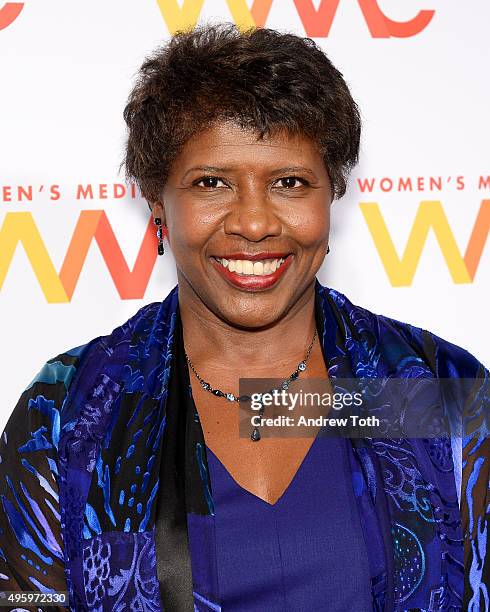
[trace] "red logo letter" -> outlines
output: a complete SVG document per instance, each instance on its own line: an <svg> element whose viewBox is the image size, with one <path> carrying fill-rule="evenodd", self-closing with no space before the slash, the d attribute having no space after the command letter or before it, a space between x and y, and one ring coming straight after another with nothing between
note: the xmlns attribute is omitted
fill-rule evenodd
<svg viewBox="0 0 490 612"><path fill-rule="evenodd" d="M358 0L361 9L371 34L374 38L384 38L395 37L400 38L411 37L419 33L426 28L436 11L430 10L422 10L411 20L404 22L400 22L389 19L382 11L378 5L376 0Z"/></svg>
<svg viewBox="0 0 490 612"><path fill-rule="evenodd" d="M398 22L390 19L383 13L375 0L357 0L371 34L374 38L405 37L411 37L421 32L431 20L436 11L430 10L421 11L412 19L405 22ZM312 0L293 0L308 37L327 37L337 10L340 0L321 0L317 10L314 6Z"/></svg>
<svg viewBox="0 0 490 612"><path fill-rule="evenodd" d="M18 17L24 6L24 3L15 3L7 2L0 10L0 30L7 27Z"/></svg>

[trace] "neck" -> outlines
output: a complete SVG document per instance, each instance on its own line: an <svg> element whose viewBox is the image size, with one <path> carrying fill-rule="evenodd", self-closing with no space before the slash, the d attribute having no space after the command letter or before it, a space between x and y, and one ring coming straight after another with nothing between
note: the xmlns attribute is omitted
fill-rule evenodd
<svg viewBox="0 0 490 612"><path fill-rule="evenodd" d="M312 339L316 327L314 310L315 306L315 286L313 282L290 309L280 318L271 324L260 328L245 329L234 326L205 306L195 293L179 283L179 304L186 352L197 370L209 375L216 372L223 376L224 364L229 375L248 376L282 376L291 372L304 357L306 350Z"/></svg>

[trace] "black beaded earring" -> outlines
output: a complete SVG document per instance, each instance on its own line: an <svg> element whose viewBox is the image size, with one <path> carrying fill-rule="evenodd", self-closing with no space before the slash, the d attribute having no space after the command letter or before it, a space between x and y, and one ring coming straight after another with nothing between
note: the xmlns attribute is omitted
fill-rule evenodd
<svg viewBox="0 0 490 612"><path fill-rule="evenodd" d="M327 249L326 254L328 255L330 251L330 249L329 245L327 245Z"/></svg>
<svg viewBox="0 0 490 612"><path fill-rule="evenodd" d="M161 218L156 217L155 219L154 217L154 223L157 227L158 249L158 255L163 255L164 253L163 235Z"/></svg>

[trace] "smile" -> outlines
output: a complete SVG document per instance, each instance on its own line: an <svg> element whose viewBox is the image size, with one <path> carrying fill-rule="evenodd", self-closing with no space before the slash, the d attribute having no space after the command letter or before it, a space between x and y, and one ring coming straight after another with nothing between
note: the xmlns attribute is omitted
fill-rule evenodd
<svg viewBox="0 0 490 612"><path fill-rule="evenodd" d="M234 259L229 260L222 258L216 258L219 263L225 268L240 275L245 275L264 276L275 272L284 262L286 258L266 259L257 261Z"/></svg>
<svg viewBox="0 0 490 612"><path fill-rule="evenodd" d="M268 289L277 283L289 267L293 259L293 254L286 254L272 253L270 254L260 254L249 259L234 257L220 257L212 256L211 260L216 270L232 285L246 291L255 291Z"/></svg>

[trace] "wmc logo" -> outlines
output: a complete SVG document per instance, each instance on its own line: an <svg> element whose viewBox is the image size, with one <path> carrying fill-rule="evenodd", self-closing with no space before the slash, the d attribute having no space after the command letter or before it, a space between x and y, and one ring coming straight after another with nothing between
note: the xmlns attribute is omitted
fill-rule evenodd
<svg viewBox="0 0 490 612"><path fill-rule="evenodd" d="M12 24L19 15L24 7L24 3L15 3L9 2L3 5L0 9L0 30L5 28Z"/></svg>
<svg viewBox="0 0 490 612"><path fill-rule="evenodd" d="M105 212L101 210L82 210L74 230L59 272L55 268L32 214L28 212L10 212L6 214L0 232L0 290L6 277L18 244L22 245L48 303L70 302L93 240L97 243L108 270L121 299L139 299L143 298L156 261L156 238L151 218L148 222L132 271L129 266ZM392 286L411 286L430 231L434 234L444 258L453 282L457 284L472 283L477 271L490 228L490 200L482 200L464 255L460 251L441 202L437 201L424 201L420 203L407 239L403 254L399 255L378 204L374 202L360 204L361 211L385 271Z"/></svg>
<svg viewBox="0 0 490 612"><path fill-rule="evenodd" d="M422 10L406 22L393 20L382 11L376 0L357 0L360 9L372 38L407 38L417 35L425 29L434 16L435 10ZM312 37L327 37L329 33L341 0L321 0L317 9L312 0L292 0L305 30L306 35ZM180 5L178 0L156 0L164 20L170 33L195 27L204 6L205 0L186 0ZM245 0L226 0L233 19L239 27L265 27L273 2L285 1L283 0L254 0L250 8ZM0 30L6 28L16 20L24 7L24 3L8 2L0 9Z"/></svg>
<svg viewBox="0 0 490 612"><path fill-rule="evenodd" d="M396 21L388 17L381 9L376 0L357 0L362 15L373 38L387 38L391 37L402 38L412 37L425 29L432 19L435 11L431 10L421 10L412 18L406 21ZM327 37L329 33L341 0L321 0L317 9L312 0L293 0L296 9L305 30L306 35L310 37ZM181 4L176 0L156 0L168 29L171 34L183 29L191 29L195 27L206 0L185 0ZM264 27L268 18L273 2L281 3L285 0L254 0L250 8L245 0L226 0L229 9L233 19L240 28L255 27Z"/></svg>

